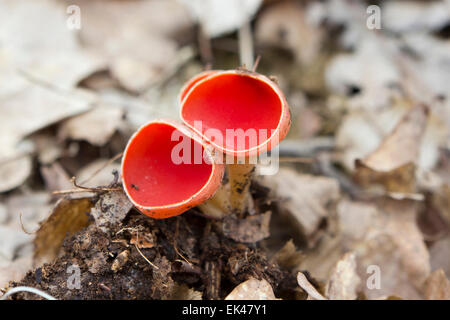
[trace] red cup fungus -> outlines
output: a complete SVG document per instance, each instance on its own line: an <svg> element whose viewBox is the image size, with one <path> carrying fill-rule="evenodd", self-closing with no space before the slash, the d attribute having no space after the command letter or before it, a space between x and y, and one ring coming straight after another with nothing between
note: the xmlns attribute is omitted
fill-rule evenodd
<svg viewBox="0 0 450 320"><path fill-rule="evenodd" d="M122 174L124 190L130 200L143 214L157 219L170 217L178 215L210 198L220 186L224 171L224 166L214 161L214 151L202 141L202 139L182 124L171 120L160 119L152 121L141 127L130 139L124 151L122 162ZM172 138L177 135L179 139L187 139L192 150L201 150L203 155L200 161L196 160L193 153L187 156L189 161L174 161L174 151L179 141ZM179 155L186 159L186 155L182 151Z"/></svg>
<svg viewBox="0 0 450 320"><path fill-rule="evenodd" d="M283 93L276 83L265 76L250 71L233 70L229 71L215 71L201 74L190 81L183 91L181 101L181 117L184 123L219 150L225 153L238 157L247 157L256 155L269 150L278 145L281 140L286 136L290 126L290 118L289 109ZM201 122L201 127L195 124Z"/></svg>
<svg viewBox="0 0 450 320"><path fill-rule="evenodd" d="M230 71L218 71L202 74L191 80L182 92L181 105L181 118L185 124L216 148L225 154L232 156L232 163L226 158L229 178L229 206L231 210L241 215L251 206L251 198L249 188L251 180L255 167L250 157L255 157L277 146L286 135L290 127L290 115L288 105L283 93L276 83L265 76L246 70L232 70Z"/></svg>

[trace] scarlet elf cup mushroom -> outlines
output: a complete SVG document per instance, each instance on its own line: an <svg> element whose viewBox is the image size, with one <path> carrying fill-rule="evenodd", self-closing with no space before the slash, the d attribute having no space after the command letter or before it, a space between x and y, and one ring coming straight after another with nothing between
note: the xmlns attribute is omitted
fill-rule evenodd
<svg viewBox="0 0 450 320"><path fill-rule="evenodd" d="M290 127L290 117L288 105L284 95L276 83L263 75L245 70L233 70L229 71L210 71L193 78L184 88L180 96L181 110L181 118L185 124L214 147L225 154L228 171L230 190L229 204L232 211L242 214L248 207L250 195L249 190L252 174L254 170L257 156L275 147L286 135Z"/></svg>
<svg viewBox="0 0 450 320"><path fill-rule="evenodd" d="M154 218L166 218L178 215L210 198L220 186L224 171L224 165L214 161L214 150L203 143L201 138L181 123L172 120L161 119L150 122L140 128L130 139L124 151L122 162L122 176L124 190L130 200L140 212ZM180 144L180 139L189 145L185 150L201 150L200 160L194 153L181 155L183 159L178 158L180 154L177 149Z"/></svg>

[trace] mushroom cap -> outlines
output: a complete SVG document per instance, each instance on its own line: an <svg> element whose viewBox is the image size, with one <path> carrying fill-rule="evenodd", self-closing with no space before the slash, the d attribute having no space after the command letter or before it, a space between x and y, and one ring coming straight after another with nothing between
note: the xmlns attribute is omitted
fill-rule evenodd
<svg viewBox="0 0 450 320"><path fill-rule="evenodd" d="M215 163L213 149L202 141L203 140L181 123L172 120L158 119L143 125L130 139L125 149L122 161L122 175L124 191L130 200L142 214L159 219L178 215L193 207L198 205L210 198L220 186L224 171L224 164ZM183 146L187 148L180 152Z"/></svg>
<svg viewBox="0 0 450 320"><path fill-rule="evenodd" d="M180 117L185 124L216 148L224 153L238 157L246 157L258 155L275 147L286 135L290 127L290 119L289 108L284 95L276 83L267 77L254 72L238 70L215 71L197 76L186 85L182 94Z"/></svg>
<svg viewBox="0 0 450 320"><path fill-rule="evenodd" d="M219 70L208 70L197 74L186 83L181 90L179 97L179 101L181 105L183 100L191 88L199 81L215 73L220 72Z"/></svg>

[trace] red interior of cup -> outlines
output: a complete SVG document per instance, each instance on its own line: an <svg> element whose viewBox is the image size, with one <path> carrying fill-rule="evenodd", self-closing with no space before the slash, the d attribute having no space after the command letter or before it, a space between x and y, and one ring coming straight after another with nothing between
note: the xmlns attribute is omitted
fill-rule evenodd
<svg viewBox="0 0 450 320"><path fill-rule="evenodd" d="M258 146L270 137L279 124L283 109L282 101L275 90L269 83L245 74L231 73L217 73L201 81L197 81L195 86L186 96L182 106L181 117L190 126L195 128L195 122L201 120L201 130L197 130L220 148L235 151L247 150ZM215 129L221 133L221 139L214 135L208 134L208 129ZM246 134L239 136L239 128ZM209 130L209 134L214 131Z"/></svg>
<svg viewBox="0 0 450 320"><path fill-rule="evenodd" d="M199 159L194 157L194 150L199 150L203 153L203 147L196 141L188 137L171 124L161 123L152 123L140 129L127 146L123 161L123 181L129 195L137 205L149 207L171 205L188 199L198 192L208 181L213 169L211 164L206 163L202 157L198 165L193 161ZM176 164L171 153L182 140L172 141L171 137L175 130L185 139L189 139L192 152L186 159L190 158L190 163ZM183 150L178 155L183 156Z"/></svg>

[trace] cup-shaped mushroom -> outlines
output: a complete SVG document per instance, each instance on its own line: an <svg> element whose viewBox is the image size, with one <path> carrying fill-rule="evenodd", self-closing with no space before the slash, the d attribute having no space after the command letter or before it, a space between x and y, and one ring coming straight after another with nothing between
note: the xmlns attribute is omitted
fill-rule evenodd
<svg viewBox="0 0 450 320"><path fill-rule="evenodd" d="M286 135L290 126L290 117L288 105L284 95L276 83L265 76L253 72L237 70L230 71L217 71L193 81L192 85L188 91L184 93L184 98L181 103L181 117L184 123L210 143L216 148L227 154L242 158L258 155L275 147Z"/></svg>
<svg viewBox="0 0 450 320"><path fill-rule="evenodd" d="M202 139L182 124L171 120L159 119L150 122L140 128L130 139L124 153L122 163L122 176L124 190L130 200L140 212L148 216L159 219L178 215L193 207L198 205L210 198L220 186L224 171L224 165L216 162L214 158L214 150L202 141Z"/></svg>
<svg viewBox="0 0 450 320"><path fill-rule="evenodd" d="M220 71L216 70L208 70L198 74L192 78L185 84L181 90L179 97L179 99L180 105L189 91L198 81L202 80L211 75Z"/></svg>

